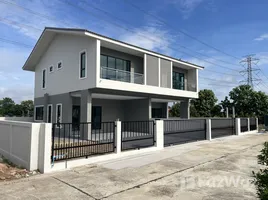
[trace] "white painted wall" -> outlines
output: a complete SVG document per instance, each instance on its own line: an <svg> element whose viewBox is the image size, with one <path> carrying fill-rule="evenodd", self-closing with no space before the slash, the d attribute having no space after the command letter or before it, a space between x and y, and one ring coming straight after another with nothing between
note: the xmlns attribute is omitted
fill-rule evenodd
<svg viewBox="0 0 268 200"><path fill-rule="evenodd" d="M52 95L66 93L68 92L92 88L96 85L96 58L97 40L89 37L81 37L61 34L57 34L47 50L44 54L36 67L35 74L35 98L39 97L43 97L45 93ZM83 79L79 79L79 59L80 55L79 53L85 49L87 53L87 78ZM42 70L46 68L47 71L46 89L42 89ZM57 63L62 60L62 69L57 70ZM49 73L49 68L52 64L54 67L54 72Z"/></svg>
<svg viewBox="0 0 268 200"><path fill-rule="evenodd" d="M50 140L51 142L51 124L46 124L25 122L5 121L0 121L0 154L15 164L23 167L29 170L34 170L39 169L43 173L45 169L49 169L50 165L51 145ZM45 137L48 141L44 141ZM42 157L45 153L47 155Z"/></svg>
<svg viewBox="0 0 268 200"><path fill-rule="evenodd" d="M34 120L34 118L32 117L0 117L0 120L3 120L16 121L31 122L35 121Z"/></svg>

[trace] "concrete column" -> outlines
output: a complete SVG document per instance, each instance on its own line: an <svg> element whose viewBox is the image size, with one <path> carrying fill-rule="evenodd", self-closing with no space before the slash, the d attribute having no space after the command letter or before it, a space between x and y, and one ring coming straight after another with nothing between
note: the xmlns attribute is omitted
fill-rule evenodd
<svg viewBox="0 0 268 200"><path fill-rule="evenodd" d="M173 89L173 62L171 60L171 81L170 79L171 83L170 82L171 86L170 88Z"/></svg>
<svg viewBox="0 0 268 200"><path fill-rule="evenodd" d="M163 149L164 147L164 121L162 120L156 120L155 123L155 146L159 149Z"/></svg>
<svg viewBox="0 0 268 200"><path fill-rule="evenodd" d="M206 119L206 140L211 140L211 119Z"/></svg>
<svg viewBox="0 0 268 200"><path fill-rule="evenodd" d="M235 121L235 125L236 125L235 129L236 131L236 135L240 135L241 133L241 123L240 118L236 118Z"/></svg>
<svg viewBox="0 0 268 200"><path fill-rule="evenodd" d="M148 110L149 108L148 113L149 113L148 116L150 120L152 117L152 105L151 98L149 98L148 101Z"/></svg>
<svg viewBox="0 0 268 200"><path fill-rule="evenodd" d="M148 84L147 83L147 54L144 54L144 76L143 74L144 78L144 85Z"/></svg>
<svg viewBox="0 0 268 200"><path fill-rule="evenodd" d="M158 86L161 87L161 60L162 59L158 58Z"/></svg>
<svg viewBox="0 0 268 200"><path fill-rule="evenodd" d="M84 139L91 139L91 125L92 119L91 121L92 113L92 95L90 91L88 90L83 90L81 91L81 95L80 116L80 120L83 124L85 122L90 122L87 124L85 124L79 129L84 130L83 136L84 134Z"/></svg>
<svg viewBox="0 0 268 200"><path fill-rule="evenodd" d="M100 70L101 72L100 64L101 48L101 42L100 40L96 40L96 85L97 87L100 81ZM92 66L87 66L88 72L89 70L91 67Z"/></svg>
<svg viewBox="0 0 268 200"><path fill-rule="evenodd" d="M166 105L166 117L168 120L169 116L169 108L167 107L169 107L167 102Z"/></svg>
<svg viewBox="0 0 268 200"><path fill-rule="evenodd" d="M38 169L39 169L41 173L46 173L50 171L51 169L51 151L52 139L51 141L52 135L52 124L45 123L44 122L41 126L39 137L39 142L38 161ZM33 124L32 131L35 131L36 128L37 130L39 125L40 127L40 124ZM35 135L36 132L34 132Z"/></svg>
<svg viewBox="0 0 268 200"><path fill-rule="evenodd" d="M47 111L47 107L49 103L49 96L47 92L45 95L44 93L44 108L43 121L46 122L47 122L47 113L48 115Z"/></svg>
<svg viewBox="0 0 268 200"><path fill-rule="evenodd" d="M115 153L117 153L117 154L121 153L121 121L115 121L116 128L115 129L115 144L116 148L115 149Z"/></svg>
<svg viewBox="0 0 268 200"><path fill-rule="evenodd" d="M180 102L180 117L183 118L189 119L190 117L190 101L188 100L186 101L184 101Z"/></svg>
<svg viewBox="0 0 268 200"><path fill-rule="evenodd" d="M248 118L248 131L250 131L250 118Z"/></svg>

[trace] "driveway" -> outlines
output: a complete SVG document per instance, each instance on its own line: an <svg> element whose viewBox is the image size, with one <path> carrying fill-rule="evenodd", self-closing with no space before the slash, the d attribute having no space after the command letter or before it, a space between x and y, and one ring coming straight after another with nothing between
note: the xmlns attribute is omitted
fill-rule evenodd
<svg viewBox="0 0 268 200"><path fill-rule="evenodd" d="M0 199L50 199L112 199L116 200L121 199L126 199L130 200L135 199L144 200L157 199L205 199L209 200L214 199L256 199L255 188L250 182L252 179L251 175L253 170L257 171L260 167L257 163L256 157L261 149L263 142L268 140L268 134L253 134L242 136L232 136L223 138L219 138L212 141L204 141L168 147L161 151L148 153L137 156L133 156L81 167L79 167L66 171L59 172L46 175L40 175L27 179L23 179L16 181L0 183Z"/></svg>

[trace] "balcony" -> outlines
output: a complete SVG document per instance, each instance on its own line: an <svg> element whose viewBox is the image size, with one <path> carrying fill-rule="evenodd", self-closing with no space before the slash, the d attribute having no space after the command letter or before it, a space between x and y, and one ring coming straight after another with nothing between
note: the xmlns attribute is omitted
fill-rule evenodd
<svg viewBox="0 0 268 200"><path fill-rule="evenodd" d="M100 75L102 79L106 79L118 81L131 83L140 84L144 84L144 76L143 74L126 71L112 68L102 67L101 68L101 73Z"/></svg>

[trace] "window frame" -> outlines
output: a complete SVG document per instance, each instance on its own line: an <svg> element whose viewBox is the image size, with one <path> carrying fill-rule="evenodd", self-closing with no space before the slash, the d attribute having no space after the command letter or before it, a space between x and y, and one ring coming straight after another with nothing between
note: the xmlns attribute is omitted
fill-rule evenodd
<svg viewBox="0 0 268 200"><path fill-rule="evenodd" d="M57 70L61 70L63 68L63 64L62 60L61 60L57 62ZM61 68L58 68L58 64L61 63Z"/></svg>
<svg viewBox="0 0 268 200"><path fill-rule="evenodd" d="M79 79L81 80L82 79L86 79L87 77L87 51L85 50L83 50L79 52ZM85 76L83 77L81 77L81 56L84 52L85 54Z"/></svg>
<svg viewBox="0 0 268 200"><path fill-rule="evenodd" d="M47 123L53 123L53 104L48 104L47 107ZM49 112L49 107L51 107L51 117L50 115L51 119L51 122L49 122L48 118L49 120L49 114L48 110Z"/></svg>
<svg viewBox="0 0 268 200"><path fill-rule="evenodd" d="M34 108L34 121L39 122L43 122L44 120L44 105L36 105ZM37 120L36 117L37 112L36 111L37 108L43 108L43 113L42 120Z"/></svg>
<svg viewBox="0 0 268 200"><path fill-rule="evenodd" d="M46 89L47 75L47 70L45 67L42 71L42 75L41 84L42 89ZM44 70L45 72L45 80L44 77Z"/></svg>
<svg viewBox="0 0 268 200"><path fill-rule="evenodd" d="M61 108L60 111L61 115L60 118L60 122L58 123L62 123L62 115L63 117L62 112L62 103L58 103L57 105L56 103L56 118L55 116L56 126L57 128L61 128L61 126L58 126L57 117L58 119L58 107L60 104Z"/></svg>
<svg viewBox="0 0 268 200"><path fill-rule="evenodd" d="M54 65L50 65L48 69L49 73L53 73L54 71ZM52 66L52 71L50 71L50 69Z"/></svg>

